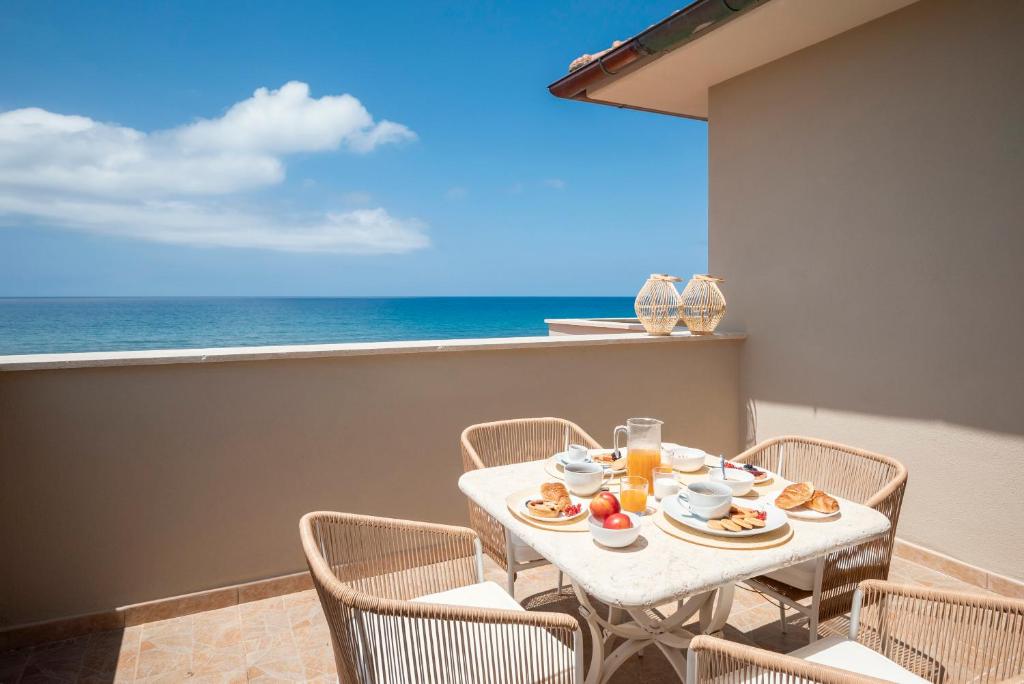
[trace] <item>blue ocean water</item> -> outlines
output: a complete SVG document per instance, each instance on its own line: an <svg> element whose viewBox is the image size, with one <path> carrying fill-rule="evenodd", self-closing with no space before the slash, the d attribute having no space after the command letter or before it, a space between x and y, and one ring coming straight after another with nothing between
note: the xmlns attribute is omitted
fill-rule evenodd
<svg viewBox="0 0 1024 684"><path fill-rule="evenodd" d="M415 298L0 298L0 355L16 354L332 343L375 341L547 335L544 318L607 317L633 317L633 297L427 297Z"/></svg>

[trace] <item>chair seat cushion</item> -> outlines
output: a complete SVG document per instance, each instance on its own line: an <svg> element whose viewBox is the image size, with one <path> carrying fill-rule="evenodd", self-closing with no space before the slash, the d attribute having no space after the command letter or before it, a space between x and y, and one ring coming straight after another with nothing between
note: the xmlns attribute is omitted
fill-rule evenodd
<svg viewBox="0 0 1024 684"><path fill-rule="evenodd" d="M422 596L412 599L413 602L443 604L470 607L489 608L524 611L523 607L500 586L494 582L488 581Z"/></svg>
<svg viewBox="0 0 1024 684"><path fill-rule="evenodd" d="M512 560L517 563L526 563L542 559L542 556L535 551L518 537L510 532L507 532L510 540L513 556Z"/></svg>
<svg viewBox="0 0 1024 684"><path fill-rule="evenodd" d="M813 663L829 666L900 684L921 684L927 681L860 643L838 636L818 640L811 644L788 654Z"/></svg>
<svg viewBox="0 0 1024 684"><path fill-rule="evenodd" d="M767 577L795 588L808 591L813 591L814 583L816 560L807 561L766 574Z"/></svg>

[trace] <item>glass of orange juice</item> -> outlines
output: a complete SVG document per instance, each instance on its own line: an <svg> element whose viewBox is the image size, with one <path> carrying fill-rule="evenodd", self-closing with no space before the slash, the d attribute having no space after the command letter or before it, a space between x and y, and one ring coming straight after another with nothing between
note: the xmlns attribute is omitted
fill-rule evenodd
<svg viewBox="0 0 1024 684"><path fill-rule="evenodd" d="M643 513L647 507L648 489L648 481L645 477L627 475L620 478L620 503L623 510L639 514Z"/></svg>
<svg viewBox="0 0 1024 684"><path fill-rule="evenodd" d="M653 418L630 418L625 425L616 427L613 436L613 446L619 450L620 435L624 435L627 449L627 460L626 467L628 475L644 477L648 483L649 493L653 493L653 469L661 465L661 428L664 422Z"/></svg>

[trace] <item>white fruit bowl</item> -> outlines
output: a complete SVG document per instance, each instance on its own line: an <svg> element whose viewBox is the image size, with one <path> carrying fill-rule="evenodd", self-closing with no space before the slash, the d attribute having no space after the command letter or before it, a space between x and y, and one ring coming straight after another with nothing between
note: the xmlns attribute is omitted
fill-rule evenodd
<svg viewBox="0 0 1024 684"><path fill-rule="evenodd" d="M640 516L632 512L620 511L631 519L632 526L627 529L608 529L603 527L603 523L599 521L591 514L588 518L588 524L591 534L595 541L604 546L612 548L621 548L629 545L636 541L641 531L641 525Z"/></svg>

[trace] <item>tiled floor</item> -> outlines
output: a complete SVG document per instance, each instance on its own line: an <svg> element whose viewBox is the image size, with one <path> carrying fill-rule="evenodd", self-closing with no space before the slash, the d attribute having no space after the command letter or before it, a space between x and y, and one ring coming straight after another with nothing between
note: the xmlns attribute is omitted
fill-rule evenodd
<svg viewBox="0 0 1024 684"><path fill-rule="evenodd" d="M314 591L307 591L232 607L0 654L0 684L20 682L281 682L337 682L327 626ZM733 610L724 633L726 638L782 652L793 650L807 642L807 630L797 620L786 635L781 634L777 607L755 593L738 588ZM577 615L575 598L554 592L555 571L548 567L524 572L517 583L516 598L530 609L555 610ZM676 682L669 665L656 649L648 649L643 658L632 658L616 675L613 682ZM963 582L900 559L895 559L889 579L906 583L987 593ZM487 570L488 578L503 584L505 573L491 564Z"/></svg>

